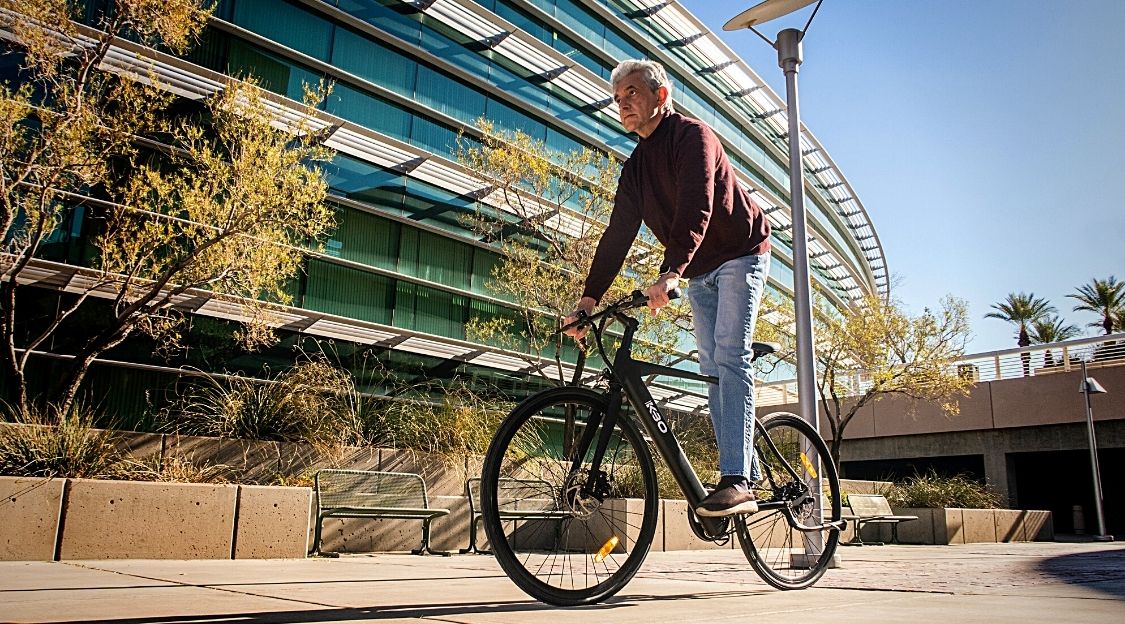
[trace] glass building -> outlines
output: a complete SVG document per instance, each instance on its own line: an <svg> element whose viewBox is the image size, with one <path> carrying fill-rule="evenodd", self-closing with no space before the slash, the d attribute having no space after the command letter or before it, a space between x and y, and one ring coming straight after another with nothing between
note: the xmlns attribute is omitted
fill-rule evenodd
<svg viewBox="0 0 1125 624"><path fill-rule="evenodd" d="M484 377L515 394L538 387L533 368L520 354L466 340L465 325L471 318L513 314L512 306L486 287L500 251L465 228L459 216L487 203L486 186L457 164L454 153L458 132L478 136L477 119L485 118L503 130L521 130L561 153L588 145L624 160L636 142L620 125L607 77L619 60L644 57L662 62L669 71L677 110L705 121L719 134L743 182L772 220L774 255L768 287L775 298L791 301L793 276L785 109L783 100L705 26L673 0L221 0L199 44L181 58L151 51L160 81L189 104L215 92L226 76L255 75L273 95L270 103L279 119L299 114L304 84L328 80L336 84L315 123L326 130L326 145L338 153L327 170L338 227L321 252L309 254L291 306L283 311L282 344L267 354L224 354L222 321L237 315L217 300L194 304L193 347L181 362L156 361L143 344L125 345L106 356L120 365L96 368L90 384L124 375L130 380L109 385L147 387L182 364L255 373L286 360L285 350L308 338L332 342L337 350L367 349L405 377L443 379L457 375ZM829 301L839 307L868 294L885 294L888 286L886 260L876 232L853 188L812 133L806 130L802 140L812 278ZM43 282L63 290L86 257L84 212L79 207L56 235L37 267ZM111 52L109 66L149 71L135 46L123 42ZM705 402L697 394L670 387L660 396L676 408L695 410ZM1 70L14 73L11 60Z"/></svg>

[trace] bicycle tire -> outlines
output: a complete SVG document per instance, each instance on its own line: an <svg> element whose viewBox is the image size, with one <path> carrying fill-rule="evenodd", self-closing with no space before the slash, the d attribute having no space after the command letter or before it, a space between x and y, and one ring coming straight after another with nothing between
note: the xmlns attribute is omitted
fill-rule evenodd
<svg viewBox="0 0 1125 624"><path fill-rule="evenodd" d="M591 414L606 412L606 396L588 389L563 386L538 393L517 406L501 424L490 445L482 470L481 497L483 521L490 546L503 570L522 591L545 603L561 606L593 604L614 595L635 575L651 546L657 522L658 506L657 478L651 454L634 421L622 411L601 464L610 494L602 500L578 494L588 474L592 451L584 451L580 470L572 475L572 459L565 456L559 422L571 408L579 432ZM521 512L534 514L544 509L546 518L520 517ZM551 507L559 509L552 517Z"/></svg>
<svg viewBox="0 0 1125 624"><path fill-rule="evenodd" d="M841 521L841 504L839 480L826 444L810 425L794 414L780 413L772 415L762 423L764 437L760 430L755 437L756 456L764 474L754 488L761 510L756 514L736 517L736 532L743 550L753 568L763 580L775 588L786 590L807 588L814 584L830 566L839 540L839 530L834 527L802 532L791 525L786 510L803 526L816 526L813 512L818 499L812 495L812 487L820 487L829 498L828 505L822 505L823 524ZM797 483L782 466L782 458L801 474L804 485ZM808 460L814 450L820 459L819 475L815 474L816 467ZM773 441L773 447L767 442L766 437Z"/></svg>

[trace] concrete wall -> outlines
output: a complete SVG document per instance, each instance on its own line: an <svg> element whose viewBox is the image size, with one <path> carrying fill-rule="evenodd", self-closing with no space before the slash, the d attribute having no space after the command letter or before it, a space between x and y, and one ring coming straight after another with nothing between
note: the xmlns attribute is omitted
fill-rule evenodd
<svg viewBox="0 0 1125 624"><path fill-rule="evenodd" d="M936 402L924 402L898 397L888 397L863 406L845 431L840 455L843 462L979 455L984 459L985 478L1010 505L1015 499L1014 477L1009 471L1009 455L1019 453L1088 449L1085 398L1079 391L1080 370L1045 372L1039 369L1034 376L975 384L968 396L958 399L959 414L946 414ZM1091 367L1089 371L1109 392L1091 397L1099 449L1125 449L1125 365ZM762 407L760 414L796 410L796 404ZM827 440L832 436L824 411L820 406L821 431ZM1119 493L1103 487L1107 499ZM1103 475L1103 479L1113 479L1114 475Z"/></svg>
<svg viewBox="0 0 1125 624"><path fill-rule="evenodd" d="M978 383L972 389L969 396L957 398L959 413L955 415L945 413L937 402L918 401L894 395L877 400L862 407L844 432L844 442L868 438L1045 426L1086 422L1084 396L1078 392L1081 374L1079 370L1042 373L1028 377ZM1095 376L1108 393L1091 397L1095 422L1125 420L1125 365L1091 367L1088 374ZM759 414L766 414L781 411L796 412L798 406L794 404L760 407ZM823 407L818 403L821 432L826 439L831 439L831 430L826 420ZM850 399L844 399L845 412Z"/></svg>

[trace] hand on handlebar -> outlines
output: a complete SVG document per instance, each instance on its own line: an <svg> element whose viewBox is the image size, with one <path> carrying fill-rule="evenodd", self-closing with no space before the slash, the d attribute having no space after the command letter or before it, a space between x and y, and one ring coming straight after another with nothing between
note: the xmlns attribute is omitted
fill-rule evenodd
<svg viewBox="0 0 1125 624"><path fill-rule="evenodd" d="M575 311L563 319L563 326L572 325L580 320L583 316L588 316L592 313L597 302L593 299L589 297L582 297L576 305ZM564 334L572 337L577 340L581 340L589 330L589 325L575 325L564 330Z"/></svg>
<svg viewBox="0 0 1125 624"><path fill-rule="evenodd" d="M660 275L654 283L643 291L648 298L648 306L651 312L654 316L659 313L659 309L667 305L672 297L668 296L670 292L678 288L680 279L676 273L671 272Z"/></svg>

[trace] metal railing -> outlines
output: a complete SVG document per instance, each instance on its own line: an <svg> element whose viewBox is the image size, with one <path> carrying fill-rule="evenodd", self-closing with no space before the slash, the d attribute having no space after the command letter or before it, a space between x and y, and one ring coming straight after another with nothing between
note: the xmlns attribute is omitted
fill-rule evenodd
<svg viewBox="0 0 1125 624"><path fill-rule="evenodd" d="M1125 332L1108 335L1077 339L1047 344L966 355L952 364L957 373L976 382L987 382L1068 372L1080 368L1083 361L1091 368L1121 365L1125 364ZM791 404L797 401L796 381L791 379L757 384L755 405L764 406ZM849 380L854 394L859 394L867 389L866 376L863 371L856 371Z"/></svg>

